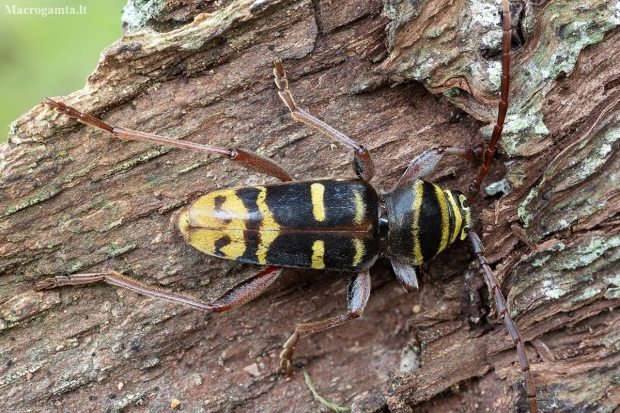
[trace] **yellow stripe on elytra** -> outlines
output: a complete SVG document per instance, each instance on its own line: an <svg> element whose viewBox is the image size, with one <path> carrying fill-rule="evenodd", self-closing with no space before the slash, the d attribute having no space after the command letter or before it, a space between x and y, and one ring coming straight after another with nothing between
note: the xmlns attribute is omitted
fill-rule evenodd
<svg viewBox="0 0 620 413"><path fill-rule="evenodd" d="M439 206L441 217L441 240L439 248L437 252L438 253L446 248L448 244L449 238L449 223L450 225L448 206L443 192L439 186L433 185Z"/></svg>
<svg viewBox="0 0 620 413"><path fill-rule="evenodd" d="M455 221L455 225L449 241L451 243L455 242L459 234L462 224L462 216L460 210L457 205L450 191L445 189L444 192L454 214Z"/></svg>
<svg viewBox="0 0 620 413"><path fill-rule="evenodd" d="M352 266L355 267L360 263L364 256L365 250L365 248L363 242L359 239L354 237L353 242L355 250L355 254L353 258Z"/></svg>
<svg viewBox="0 0 620 413"><path fill-rule="evenodd" d="M420 228L419 223L422 201L424 194L423 180L417 180L413 188L414 192L414 201L412 206L413 210L413 227L412 231L413 241L413 252L415 260L415 265L421 265L424 261L421 249L419 236L420 234Z"/></svg>
<svg viewBox="0 0 620 413"><path fill-rule="evenodd" d="M315 240L312 246L313 253L311 259L311 267L315 269L321 269L325 268L324 259L324 240Z"/></svg>
<svg viewBox="0 0 620 413"><path fill-rule="evenodd" d="M265 201L266 197L266 188L263 186L255 186L260 191L257 197L256 202L258 209L263 217L259 228L260 240L256 253L257 260L259 264L266 264L266 256L270 246L279 234L280 226L275 220L273 215Z"/></svg>
<svg viewBox="0 0 620 413"><path fill-rule="evenodd" d="M460 209L466 214L463 218L464 222L463 228L461 230L461 234L460 239L463 240L467 237L467 233L472 226L472 222L470 208L467 204L467 198L462 194L459 195Z"/></svg>
<svg viewBox="0 0 620 413"><path fill-rule="evenodd" d="M325 188L323 184L318 183L314 183L310 185L311 196L311 200L313 208L312 212L315 220L321 222L325 220L325 216L324 195Z"/></svg>
<svg viewBox="0 0 620 413"><path fill-rule="evenodd" d="M178 226L183 236L187 239L189 238L190 225L189 210L184 210L179 217L179 221Z"/></svg>
<svg viewBox="0 0 620 413"><path fill-rule="evenodd" d="M236 195L235 190L223 190L208 194L198 199L189 209L189 225L196 230L189 231L188 242L197 249L211 255L216 255L216 242L224 239L228 242L218 249L225 258L234 260L243 255L246 249L244 234L246 227L245 219L247 218L248 212L241 199ZM216 199L219 204L216 208Z"/></svg>
<svg viewBox="0 0 620 413"><path fill-rule="evenodd" d="M355 210L354 223L357 225L361 225L363 218L365 214L365 204L363 201L361 194L356 190L354 191L355 205Z"/></svg>

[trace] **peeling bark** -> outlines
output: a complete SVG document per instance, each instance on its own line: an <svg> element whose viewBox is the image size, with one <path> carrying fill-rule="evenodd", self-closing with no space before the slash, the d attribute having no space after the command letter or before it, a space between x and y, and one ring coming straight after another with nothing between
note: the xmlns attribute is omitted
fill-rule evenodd
<svg viewBox="0 0 620 413"><path fill-rule="evenodd" d="M239 310L215 316L104 285L33 292L33 282L62 273L93 272L111 268L155 285L212 300L259 269L206 256L185 245L175 225L179 211L199 196L214 189L273 181L221 158L112 138L39 105L13 123L8 143L0 147L0 328L2 411L164 411L176 397L183 411L323 411L305 386L301 372L303 366L324 398L361 412L523 411L526 404L516 353L489 300L489 294L466 243L455 245L421 269L421 291L406 295L384 261L371 270L373 293L362 317L342 327L302 339L296 351L296 377L287 380L278 369L278 354L295 321L317 320L346 312L346 273L287 270L270 291ZM299 105L371 149L377 166L376 187L389 189L416 155L435 145L475 145L490 134L499 96L500 4L459 1L342 1L204 2L168 0L126 16L132 32L104 50L99 64L84 88L61 100L117 126L219 146L249 148L277 160L298 179L353 176L350 151L291 119L271 79L271 60L279 55L285 63ZM481 196L475 207L486 249L527 345L542 411L612 411L619 406L620 194L618 187L620 124L620 39L618 7L603 1L514 3L516 37L526 42L514 52L510 106L501 146L504 156L495 161L486 184L506 177L512 191L502 197ZM475 166L450 158L430 178L448 188L465 190L475 173Z"/></svg>

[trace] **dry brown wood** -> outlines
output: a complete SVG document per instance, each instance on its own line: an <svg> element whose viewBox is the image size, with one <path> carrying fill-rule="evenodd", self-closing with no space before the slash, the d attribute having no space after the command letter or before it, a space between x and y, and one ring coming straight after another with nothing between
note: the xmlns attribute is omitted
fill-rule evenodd
<svg viewBox="0 0 620 413"><path fill-rule="evenodd" d="M213 299L258 269L208 257L185 245L175 225L179 210L198 196L216 188L271 181L222 158L119 140L76 123L39 105L13 123L8 143L0 147L0 329L2 411L164 411L177 398L183 411L322 411L305 386L300 368L304 365L323 397L361 412L524 411L522 376L505 328L497 319L467 243L455 245L421 270L421 291L406 295L383 261L372 270L373 291L364 315L346 326L302 340L297 350L296 378L286 379L278 369L278 355L294 321L314 320L345 312L346 274L288 270L269 292L236 312L207 317L199 311L102 285L34 293L32 283L52 275L111 268L170 290ZM165 0L160 8L138 9L127 17L132 32L106 49L85 88L61 100L119 126L225 147L242 146L275 158L297 178L353 176L350 152L290 119L271 79L271 60L278 55L286 64L298 104L371 149L378 169L373 184L389 189L413 157L431 146L479 144L497 109L500 25L499 4L458 1L241 1L213 2ZM523 3L515 34L526 43L514 53L511 103L501 147L506 156L494 162L488 183L507 177L513 191L501 198L481 196L476 205L489 260L494 264L512 313L527 341L542 411L614 411L620 404L620 315L620 197L618 181L620 162L620 32L617 6L602 0ZM460 159L443 162L432 179L451 189L466 189L476 169ZM412 386L406 393L398 392L401 384Z"/></svg>

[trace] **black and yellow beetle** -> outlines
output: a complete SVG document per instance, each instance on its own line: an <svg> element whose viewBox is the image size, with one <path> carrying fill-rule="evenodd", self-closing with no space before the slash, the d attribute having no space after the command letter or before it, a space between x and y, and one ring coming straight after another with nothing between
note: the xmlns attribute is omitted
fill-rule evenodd
<svg viewBox="0 0 620 413"><path fill-rule="evenodd" d="M465 239L471 224L471 215L464 195L439 188L433 184L419 180L411 181L380 197L371 185L361 180L317 180L228 189L210 193L198 199L181 215L179 227L190 245L207 254L252 264L360 272L369 269L380 255L417 267L432 258L457 239Z"/></svg>
<svg viewBox="0 0 620 413"><path fill-rule="evenodd" d="M374 166L366 148L297 107L290 91L282 61L276 59L274 73L280 96L290 110L293 117L339 140L354 150L354 169L360 180L318 180L293 182L290 174L270 159L246 150L217 148L115 127L67 105L48 98L44 103L59 112L125 139L140 140L227 156L260 172L279 178L283 183L220 190L200 197L179 217L179 228L188 243L202 252L219 257L268 267L236 286L215 302L209 304L151 287L113 271L51 278L37 283L37 290L102 281L153 296L168 299L209 311L222 312L241 306L260 294L277 279L283 267L293 267L355 272L348 289L348 313L325 320L298 324L280 355L281 366L292 375L292 356L299 337L335 327L361 315L370 293L370 268L380 256L390 259L396 276L407 291L415 291L418 287L415 267L424 264L458 239L463 240L468 237L517 349L531 411L537 412L536 391L521 337L508 311L497 281L483 255L482 243L474 231L467 197L460 192L443 189L422 179L431 172L444 155L456 155L472 161L481 157L484 161L470 188L470 201L475 198L488 168L501 132L508 105L510 54L510 21L508 0L503 0L503 43L501 97L497 121L490 144L483 153L470 148L444 146L431 149L413 160L391 192L381 195L369 183L374 173Z"/></svg>

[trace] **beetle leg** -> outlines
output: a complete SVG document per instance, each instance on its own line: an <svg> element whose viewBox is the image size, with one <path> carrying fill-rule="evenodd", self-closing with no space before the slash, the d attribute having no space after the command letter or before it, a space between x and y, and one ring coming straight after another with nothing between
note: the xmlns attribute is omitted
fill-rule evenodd
<svg viewBox="0 0 620 413"><path fill-rule="evenodd" d="M479 158L481 152L479 149L451 146L440 146L429 150L416 157L409 165L395 186L395 188L409 181L421 179L431 173L444 155L454 155L459 156L469 161L473 161Z"/></svg>
<svg viewBox="0 0 620 413"><path fill-rule="evenodd" d="M501 291L496 277L492 272L484 255L484 250L482 242L474 231L470 230L468 234L471 242L472 248L485 275L486 280L495 299L499 312L504 319L504 322L510 334L518 353L521 369L524 375L525 388L530 407L530 413L538 413L537 403L536 390L528 359L519 330L508 311L505 299Z"/></svg>
<svg viewBox="0 0 620 413"><path fill-rule="evenodd" d="M239 161L254 170L258 172L273 176L283 181L293 181L292 176L284 169L271 159L257 153L243 149L228 149L194 143L160 136L127 129L110 125L88 114L82 112L61 102L60 103L47 97L44 103L57 111L77 120L82 123L101 129L110 133L119 138L153 143L225 156L234 161Z"/></svg>
<svg viewBox="0 0 620 413"><path fill-rule="evenodd" d="M330 136L339 140L353 149L354 149L354 169L357 176L366 181L370 181L375 171L373 162L367 149L347 136L296 106L292 93L289 88L285 70L281 59L278 58L274 60L274 70L275 82L279 90L279 96L291 112L293 119L300 121Z"/></svg>
<svg viewBox="0 0 620 413"><path fill-rule="evenodd" d="M300 337L329 329L347 322L360 316L369 298L371 284L369 270L356 274L349 285L347 296L348 302L348 312L343 315L330 318L325 320L306 323L301 323L296 325L295 331L286 342L280 355L280 366L285 368L287 376L292 376L292 357L296 346Z"/></svg>
<svg viewBox="0 0 620 413"><path fill-rule="evenodd" d="M281 267L269 266L262 271L245 281L235 286L211 305L180 294L170 293L156 287L147 285L132 278L123 275L115 271L89 274L79 274L68 276L60 276L46 279L35 284L35 290L50 289L67 285L79 285L93 283L101 281L146 295L158 298L162 298L208 311L219 312L224 312L243 305L255 298L262 293L277 279L281 272Z"/></svg>
<svg viewBox="0 0 620 413"><path fill-rule="evenodd" d="M400 283L404 287L407 292L415 292L418 288L418 282L415 269L414 267L394 257L389 257L395 274Z"/></svg>

